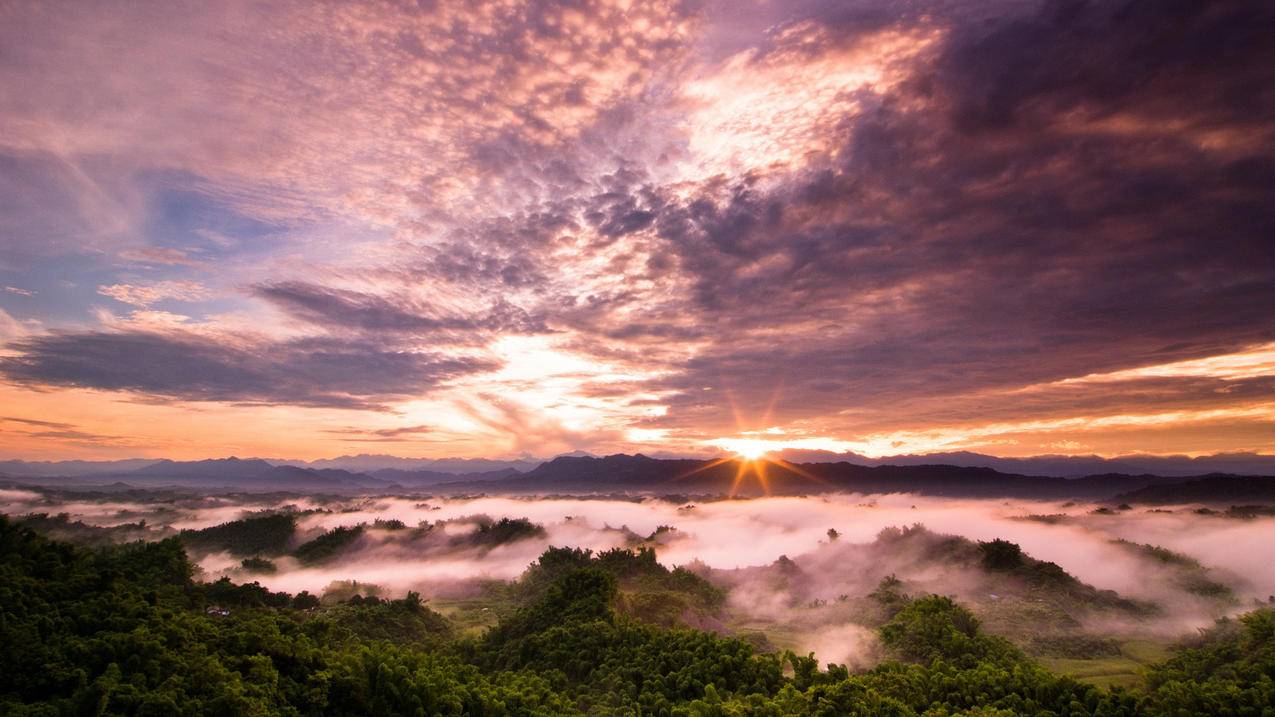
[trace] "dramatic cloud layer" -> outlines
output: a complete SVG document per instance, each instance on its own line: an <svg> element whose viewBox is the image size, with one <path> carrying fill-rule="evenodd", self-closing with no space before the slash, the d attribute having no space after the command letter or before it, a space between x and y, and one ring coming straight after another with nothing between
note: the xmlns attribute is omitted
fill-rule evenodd
<svg viewBox="0 0 1275 717"><path fill-rule="evenodd" d="M1275 18L1269 2L959 2L635 3L601 0L568 7L555 3L294 3L103 7L9 6L0 18L0 218L0 368L15 417L46 418L73 392L89 391L71 424L108 436L115 395L149 405L127 432L206 403L293 406L309 432L274 451L332 455L384 438L418 454L544 454L573 449L709 452L726 436L790 447L883 454L972 448L1002 454L1275 451L1275 242L1275 50L1262 32ZM229 426L205 445L176 445L154 433L154 449L209 456L252 441ZM33 456L92 446L34 435L2 447Z"/></svg>
<svg viewBox="0 0 1275 717"><path fill-rule="evenodd" d="M494 368L492 363L478 358L469 362L421 353L387 350L364 343L316 339L264 345L230 345L198 337L135 332L47 335L14 344L21 356L0 360L0 367L13 381L58 386L85 386L187 400L375 408L375 401L414 396L451 377Z"/></svg>

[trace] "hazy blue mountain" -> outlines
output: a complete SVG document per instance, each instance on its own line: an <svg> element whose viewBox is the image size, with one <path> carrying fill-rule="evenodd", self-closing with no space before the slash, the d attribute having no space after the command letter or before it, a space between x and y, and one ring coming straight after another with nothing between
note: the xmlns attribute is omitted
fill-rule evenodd
<svg viewBox="0 0 1275 717"><path fill-rule="evenodd" d="M157 459L150 459L139 458L108 461L91 461L77 460L55 461L36 461L8 460L0 461L0 473L16 476L75 476L132 471L160 461Z"/></svg>
<svg viewBox="0 0 1275 717"><path fill-rule="evenodd" d="M244 490L292 490L348 492L363 491L377 492L398 488L392 482L353 472L337 469L318 469L289 465L276 465L261 459L231 458L181 462L164 460L121 476L123 481L134 484L187 486L205 488L232 488Z"/></svg>
<svg viewBox="0 0 1275 717"><path fill-rule="evenodd" d="M825 451L787 450L777 454L788 460L801 463L846 462L866 466L895 465L945 465L992 468L999 471L1025 475L1075 477L1107 473L1138 474L1185 477L1217 473L1275 476L1275 456L1250 453L1228 453L1197 457L1137 455L1115 457L1046 455L1021 458L1007 458L962 451L872 458L851 453L840 454Z"/></svg>
<svg viewBox="0 0 1275 717"><path fill-rule="evenodd" d="M432 470L407 470L390 468L373 471L369 474L373 477L394 483L410 489L430 487L459 480L476 481L484 481L508 479L521 475L521 471L511 468L507 468L499 470L459 474Z"/></svg>
<svg viewBox="0 0 1275 717"><path fill-rule="evenodd" d="M390 469L409 471L429 471L447 474L459 474L482 473L511 469L521 472L531 471L543 461L531 457L509 460L501 460L478 458L446 458L440 459L406 458L382 454L360 454L310 461L301 461L282 459L277 460L271 459L271 463L297 465L314 468L335 468L366 473Z"/></svg>

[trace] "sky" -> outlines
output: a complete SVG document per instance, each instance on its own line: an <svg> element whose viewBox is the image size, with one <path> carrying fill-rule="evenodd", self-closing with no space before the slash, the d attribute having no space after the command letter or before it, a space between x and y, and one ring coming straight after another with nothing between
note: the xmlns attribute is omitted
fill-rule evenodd
<svg viewBox="0 0 1275 717"><path fill-rule="evenodd" d="M33 459L244 456L317 458L362 452L415 456L546 456L573 450L703 455L749 442L875 455L972 449L996 455L1275 452L1275 47L1263 33L1275 19L1271 2L842 0L515 2L11 2L0 2L0 455Z"/></svg>

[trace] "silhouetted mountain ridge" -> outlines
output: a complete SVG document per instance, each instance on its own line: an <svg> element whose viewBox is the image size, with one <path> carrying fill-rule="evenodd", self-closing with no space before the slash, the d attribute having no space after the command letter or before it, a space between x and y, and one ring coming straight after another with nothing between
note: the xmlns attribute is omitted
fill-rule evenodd
<svg viewBox="0 0 1275 717"><path fill-rule="evenodd" d="M967 467L987 467L1006 473L1038 476L1081 477L1100 474L1153 475L1172 477L1198 476L1216 473L1275 476L1275 455L1237 452L1199 456L1131 454L1107 458L1095 455L1044 455L1025 457L1001 457L965 451L887 456L873 458L856 454L809 450L785 450L778 453L780 457L799 463L822 463L847 462L865 466L897 465L902 466L933 465L937 464Z"/></svg>
<svg viewBox="0 0 1275 717"><path fill-rule="evenodd" d="M910 493L947 497L1065 499L1103 500L1153 486L1166 487L1192 480L1188 478L1150 475L1103 474L1074 478L1034 476L1000 472L990 468L943 465L895 466L863 466L848 462L796 464L766 461L741 463L737 460L656 459L643 455L618 454L604 457L558 457L525 474L508 479L482 482L460 481L436 486L439 490L501 492L645 492L668 493L706 492L801 494L841 491L871 494ZM1275 479L1254 478L1275 486Z"/></svg>
<svg viewBox="0 0 1275 717"><path fill-rule="evenodd" d="M384 494L423 491L447 493L611 493L810 494L837 491L871 494L906 493L953 497L1106 500L1119 498L1126 502L1184 502L1238 500L1260 503L1275 486L1275 478L1249 477L1242 480L1232 475L1164 476L1150 474L1102 473L1073 478L1028 475L978 467L936 464L864 466L850 461L795 464L780 460L742 463L733 459L656 458L641 454L608 456L566 455L549 460L523 474L511 469L457 475L440 471L383 469L372 475L340 469L279 465L263 459L235 457L194 461L158 460L133 470L69 477L27 476L11 473L10 481L67 486L122 484L135 487L171 487L209 491L277 491Z"/></svg>
<svg viewBox="0 0 1275 717"><path fill-rule="evenodd" d="M1118 496L1114 499L1130 503L1163 504L1194 502L1239 505L1253 503L1275 503L1275 478L1256 476L1240 476L1221 474L1214 474L1176 483L1149 485Z"/></svg>

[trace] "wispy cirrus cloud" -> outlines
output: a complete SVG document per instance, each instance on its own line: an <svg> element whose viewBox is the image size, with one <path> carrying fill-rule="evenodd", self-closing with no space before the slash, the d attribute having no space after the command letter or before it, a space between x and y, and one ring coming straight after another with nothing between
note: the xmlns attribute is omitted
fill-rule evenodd
<svg viewBox="0 0 1275 717"><path fill-rule="evenodd" d="M391 428L369 429L354 427L348 427L337 429L326 429L325 433L337 436L342 442L369 443L397 443L439 440L430 436L437 431L428 425L410 425Z"/></svg>
<svg viewBox="0 0 1275 717"><path fill-rule="evenodd" d="M27 439L42 442L52 441L56 444L70 444L84 447L97 448L103 447L112 448L144 445L129 436L96 433L84 430L75 424L60 422L10 416L0 416L0 424L9 424L5 430L22 434Z"/></svg>

